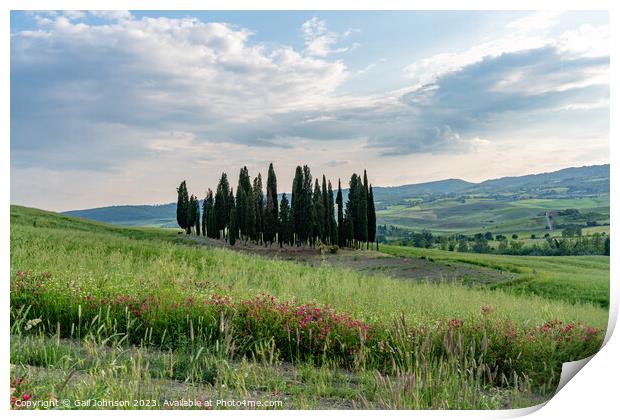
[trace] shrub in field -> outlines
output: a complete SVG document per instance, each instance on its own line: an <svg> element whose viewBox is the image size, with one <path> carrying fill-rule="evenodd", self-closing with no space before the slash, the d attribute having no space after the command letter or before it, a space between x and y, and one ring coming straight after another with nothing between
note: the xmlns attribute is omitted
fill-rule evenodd
<svg viewBox="0 0 620 420"><path fill-rule="evenodd" d="M79 290L55 290L50 275L18 272L11 281L12 328L24 332L44 329L59 336L77 337L94 336L122 336L127 343L173 349L201 345L230 357L241 355L264 354L266 348L270 356L295 361L307 360L356 369L375 369L383 373L399 375L405 372L423 372L450 365L471 371L477 378L498 385L512 384L520 377L527 377L536 384L543 385L557 380L562 363L591 355L601 346L602 338L598 329L579 324L551 321L534 327L516 326L510 320L489 316L494 310L490 307L482 307L480 317L469 319L444 319L428 325L408 325L403 315L389 326L378 322L368 323L334 310L331 306L293 301L279 301L273 296L263 293L251 299L238 300L216 293L200 299L189 296L166 300L156 295L97 295Z"/></svg>

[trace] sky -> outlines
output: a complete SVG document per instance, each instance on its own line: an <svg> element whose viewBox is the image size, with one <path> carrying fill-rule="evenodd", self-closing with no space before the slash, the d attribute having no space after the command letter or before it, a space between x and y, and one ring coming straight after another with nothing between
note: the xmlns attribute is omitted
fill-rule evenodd
<svg viewBox="0 0 620 420"><path fill-rule="evenodd" d="M367 169L372 185L387 186L454 178L476 181L609 162L609 16L607 12L490 12L480 11L320 12L96 11L11 12L11 203L58 211L122 204L147 204L175 202L177 184L186 179L190 192L202 198L225 171L235 188L240 167L246 165L252 177L261 172L264 177L271 161L277 171L279 192L289 191L296 165L309 164L315 178L325 174L335 185L340 177L345 185L352 173Z"/></svg>

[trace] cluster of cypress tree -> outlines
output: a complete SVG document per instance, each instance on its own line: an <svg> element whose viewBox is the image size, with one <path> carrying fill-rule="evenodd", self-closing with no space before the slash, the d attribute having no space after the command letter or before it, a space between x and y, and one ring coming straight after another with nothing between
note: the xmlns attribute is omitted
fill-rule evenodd
<svg viewBox="0 0 620 420"><path fill-rule="evenodd" d="M293 182L290 202L286 194L282 194L278 203L277 180L273 165L270 163L267 176L266 195L263 191L262 178L260 173L251 181L247 166L240 170L236 196L230 186L226 172L221 174L215 193L209 188L202 204L202 213L198 201L194 195L189 196L185 180L177 189L177 222L186 232L218 239L222 238L234 245L237 239L270 245L276 242L280 245L314 246L320 243L325 244L359 248L364 243L368 244L376 241L376 217L372 187L368 182L366 171L362 177L354 173L349 182L349 195L345 205L339 179L335 202L332 183L323 174L321 182L313 178L309 166L297 166Z"/></svg>
<svg viewBox="0 0 620 420"><path fill-rule="evenodd" d="M183 181L177 189L178 197L176 214L178 223L181 228L185 229L186 233L190 234L193 228L197 235L200 235L200 212L198 199L193 195L189 196L188 193L185 180Z"/></svg>

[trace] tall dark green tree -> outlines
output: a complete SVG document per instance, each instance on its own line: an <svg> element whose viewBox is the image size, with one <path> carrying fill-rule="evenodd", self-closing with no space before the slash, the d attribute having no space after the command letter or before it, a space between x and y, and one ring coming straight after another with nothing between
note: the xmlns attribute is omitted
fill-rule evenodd
<svg viewBox="0 0 620 420"><path fill-rule="evenodd" d="M229 218L230 222L229 235L229 242L231 246L234 246L236 242L238 235L237 221L236 208L232 207L230 212L230 216Z"/></svg>
<svg viewBox="0 0 620 420"><path fill-rule="evenodd" d="M302 204L303 217L301 237L302 242L306 242L311 239L311 245L313 245L312 237L315 230L316 218L315 209L313 205L313 180L309 165L304 165L303 170Z"/></svg>
<svg viewBox="0 0 620 420"><path fill-rule="evenodd" d="M277 189L277 181L275 172L273 168L273 164L270 164L268 172L265 209L264 214L264 241L271 244L274 240L278 231L277 227L278 223L278 212Z"/></svg>
<svg viewBox="0 0 620 420"><path fill-rule="evenodd" d="M369 186L368 205L368 242L376 242L376 212L375 207L373 190L372 185Z"/></svg>
<svg viewBox="0 0 620 420"><path fill-rule="evenodd" d="M368 238L367 213L367 195L362 180L355 172L351 177L349 185L349 193L348 197L347 208L349 211L349 217L353 225L353 246L358 247L362 242L366 242Z"/></svg>
<svg viewBox="0 0 620 420"><path fill-rule="evenodd" d="M249 238L250 240L257 241L256 222L256 209L253 190L250 190L250 194L247 195L245 202L245 220L244 224L246 228L246 238Z"/></svg>
<svg viewBox="0 0 620 420"><path fill-rule="evenodd" d="M291 211L288 200L287 196L283 193L281 198L280 205L279 213L278 234L278 240L281 248L284 244L288 245L292 243L292 232Z"/></svg>
<svg viewBox="0 0 620 420"><path fill-rule="evenodd" d="M314 223L313 240L318 240L323 241L325 229L324 223L325 221L325 210L323 204L323 197L319 182L316 178L314 187L313 198L313 205Z"/></svg>
<svg viewBox="0 0 620 420"><path fill-rule="evenodd" d="M215 196L214 208L216 227L218 231L215 237L219 238L221 233L223 233L228 225L230 212L229 205L229 195L230 187L226 173L222 173L220 180L218 184Z"/></svg>
<svg viewBox="0 0 620 420"><path fill-rule="evenodd" d="M348 199L344 213L343 230L343 235L344 245L350 247L356 246L355 245L354 217L353 214L354 211L353 206L353 202ZM350 198L350 191L349 196Z"/></svg>
<svg viewBox="0 0 620 420"><path fill-rule="evenodd" d="M329 201L327 188L327 184L325 175L323 175L322 180L321 190L322 198L322 205L323 209L321 221L322 225L322 234L321 239L323 243L328 243L330 235L330 224L329 205Z"/></svg>
<svg viewBox="0 0 620 420"><path fill-rule="evenodd" d="M202 202L202 209L201 228L201 232L203 236L206 236L207 228L207 216L208 218L206 206L207 205L207 201L206 197L204 198Z"/></svg>
<svg viewBox="0 0 620 420"><path fill-rule="evenodd" d="M197 236L200 236L201 232L200 226L201 224L200 203L197 197L196 196L194 200L195 206L194 204L195 211L194 222L195 228L195 232Z"/></svg>
<svg viewBox="0 0 620 420"><path fill-rule="evenodd" d="M178 224L182 229L186 230L186 233L191 233L188 231L187 216L189 209L189 197L186 184L186 181L183 181L177 189L178 196L177 201L176 215Z"/></svg>
<svg viewBox="0 0 620 420"><path fill-rule="evenodd" d="M368 241L368 237L367 202L368 197L367 190L359 176L357 186L358 186L356 211L354 222L356 234L356 238L361 244Z"/></svg>
<svg viewBox="0 0 620 420"><path fill-rule="evenodd" d="M359 177L355 173L350 177L348 195L345 212L345 223L351 223L352 231L350 231L348 226L345 227L345 234L350 246L356 247L359 234L359 223L355 223L358 218L358 210L359 200L357 196L360 189L358 185L358 181Z"/></svg>
<svg viewBox="0 0 620 420"><path fill-rule="evenodd" d="M262 178L260 172L253 182L254 208L255 206L255 229L257 242L261 242L263 237L264 219L264 198L262 184Z"/></svg>
<svg viewBox="0 0 620 420"><path fill-rule="evenodd" d="M365 219L367 224L366 229L366 244L367 250L369 245L368 242L368 214L369 210L368 209L369 187L367 173L366 169L364 169L363 180L363 185L365 197L364 197L366 204L366 215Z"/></svg>
<svg viewBox="0 0 620 420"><path fill-rule="evenodd" d="M239 184L236 194L236 209L237 225L241 235L240 238L247 237L247 230L245 226L246 217L247 199L247 195L244 189Z"/></svg>
<svg viewBox="0 0 620 420"><path fill-rule="evenodd" d="M337 210L337 215L338 219L337 223L338 231L338 245L341 247L345 246L344 221L343 198L340 178L338 184L338 190L336 198Z"/></svg>
<svg viewBox="0 0 620 420"><path fill-rule="evenodd" d="M303 201L302 197L303 195L303 171L301 166L297 166L296 168L292 186L291 209L293 224L293 234L295 243L299 245L301 241L302 232L304 228L303 226L305 222L304 220Z"/></svg>
<svg viewBox="0 0 620 420"><path fill-rule="evenodd" d="M187 223L189 233L191 233L191 229L195 227L198 223L197 219L198 209L198 202L195 196L191 195L189 199L188 211L186 215L187 219L186 223Z"/></svg>
<svg viewBox="0 0 620 420"><path fill-rule="evenodd" d="M328 181L328 202L327 209L329 232L329 242L334 245L339 243L338 236L338 228L335 217L335 212L333 192L331 181Z"/></svg>
<svg viewBox="0 0 620 420"><path fill-rule="evenodd" d="M249 229L245 222L248 218L246 215L246 211L247 205L246 201L252 194L252 187L249 174L247 167L244 166L240 171L237 189L237 196L236 194L238 227L241 231L241 235L247 238Z"/></svg>
<svg viewBox="0 0 620 420"><path fill-rule="evenodd" d="M231 210L235 209L235 218L236 216L236 212L235 197L233 192L233 188L230 188L229 194L228 197L228 208L230 212L228 219L227 229L228 229L229 236L233 228L233 222L230 218L230 214L233 214ZM239 238L238 237L238 232L239 231L235 232L235 239ZM237 229L237 222L235 219L234 228Z"/></svg>
<svg viewBox="0 0 620 420"><path fill-rule="evenodd" d="M207 219L206 220L206 233L208 237L215 238L215 234L216 230L214 215L214 197L212 189L208 189L206 199L205 197L204 203L203 218Z"/></svg>
<svg viewBox="0 0 620 420"><path fill-rule="evenodd" d="M219 237L219 231L218 231L216 222L215 217L215 213L214 208L212 208L209 213L207 218L208 222L208 234L210 231L210 237L216 239L220 238Z"/></svg>

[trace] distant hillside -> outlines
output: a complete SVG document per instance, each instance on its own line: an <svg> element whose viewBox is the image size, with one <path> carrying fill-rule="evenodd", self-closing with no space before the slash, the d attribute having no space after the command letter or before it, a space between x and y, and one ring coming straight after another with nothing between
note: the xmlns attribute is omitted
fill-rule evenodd
<svg viewBox="0 0 620 420"><path fill-rule="evenodd" d="M609 194L610 165L597 165L564 169L553 172L488 180L480 183L473 183L458 179L452 179L390 187L373 186L373 190L378 211L389 206L418 199L433 200L440 197L482 194L489 195L528 195L532 197L549 197L550 194L558 198L577 198L597 194ZM177 227L176 218L176 203L156 205L122 205L64 212L66 214L109 223L134 226L148 226ZM345 202L349 190L343 190ZM379 222L385 222L379 213Z"/></svg>
<svg viewBox="0 0 620 420"><path fill-rule="evenodd" d="M177 227L176 220L176 203L168 203L170 204L152 205L122 205L80 210L76 210L64 212L64 214L104 222L130 226L149 226L172 227Z"/></svg>
<svg viewBox="0 0 620 420"><path fill-rule="evenodd" d="M460 192L477 185L460 179L448 179L445 180L399 186L391 187L373 187L373 191L376 201L386 201L411 197L428 194L444 194Z"/></svg>
<svg viewBox="0 0 620 420"><path fill-rule="evenodd" d="M511 191L534 189L566 188L569 191L577 191L585 193L609 193L610 167L607 163L607 165L600 165L568 168L553 172L544 173L512 177L507 177L485 181L474 186L472 190L479 191L489 192L498 191Z"/></svg>

